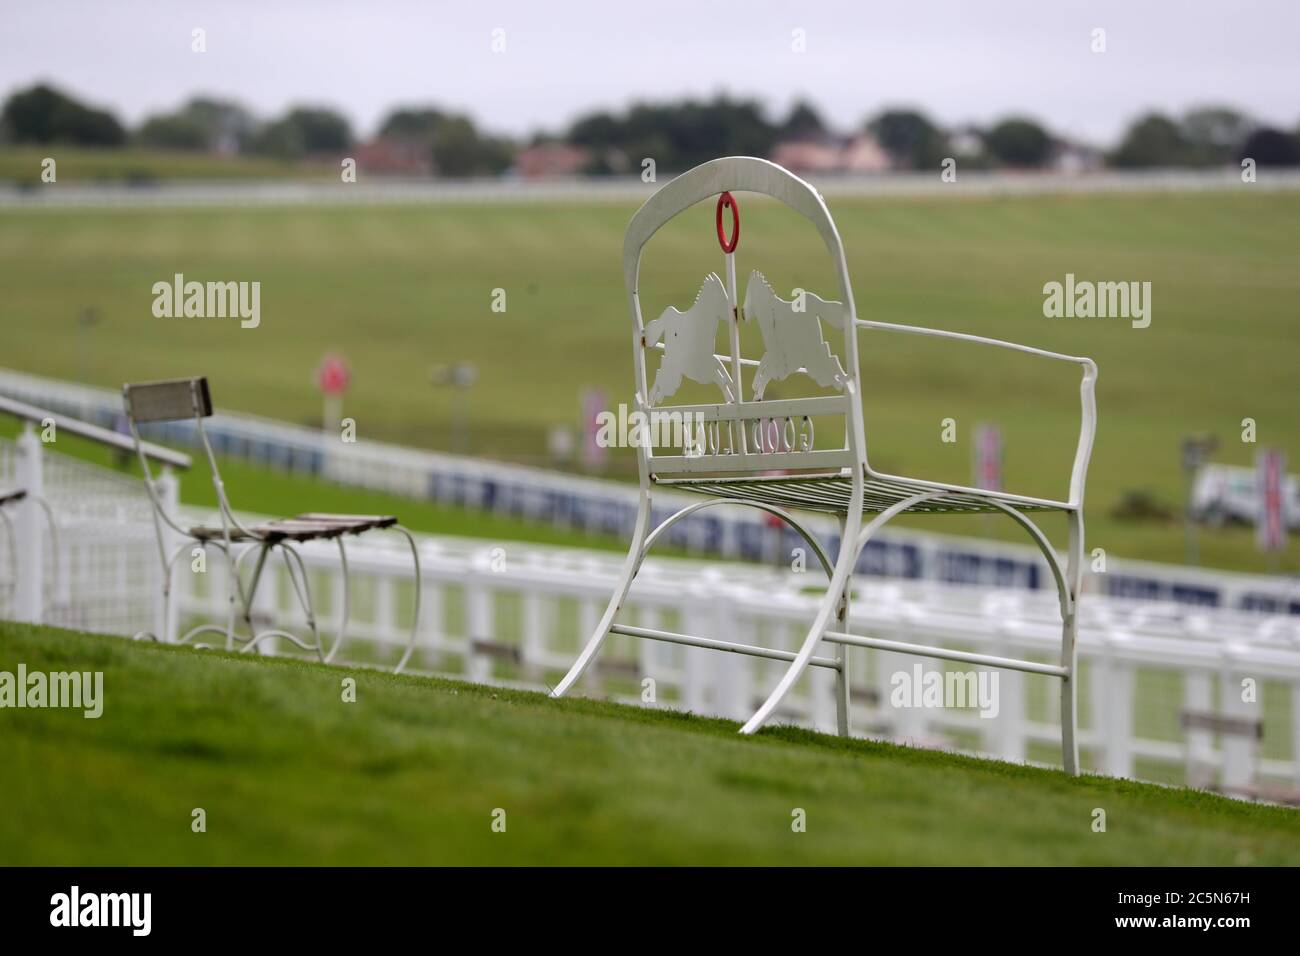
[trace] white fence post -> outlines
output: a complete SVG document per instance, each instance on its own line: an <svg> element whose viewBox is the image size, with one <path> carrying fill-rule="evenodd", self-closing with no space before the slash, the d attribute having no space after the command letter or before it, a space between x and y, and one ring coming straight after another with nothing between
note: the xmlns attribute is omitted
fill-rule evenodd
<svg viewBox="0 0 1300 956"><path fill-rule="evenodd" d="M1224 789L1244 789L1249 787L1253 781L1255 756L1257 743L1253 736L1241 732L1221 734L1223 761L1222 785ZM1240 671L1233 666L1233 652L1230 646L1224 648L1220 687L1221 714L1234 718L1257 719L1262 710L1262 686L1256 681L1256 701L1253 705L1243 700Z"/></svg>
<svg viewBox="0 0 1300 956"><path fill-rule="evenodd" d="M1107 725L1103 750L1105 754L1105 772L1112 776L1130 778L1134 775L1134 757L1132 747L1135 732L1133 706L1135 693L1135 671L1130 664L1120 661L1109 661L1107 667L1106 711L1103 718Z"/></svg>
<svg viewBox="0 0 1300 956"><path fill-rule="evenodd" d="M1211 732L1204 727L1193 725L1185 729L1186 749L1186 784L1195 787L1206 787L1212 783L1214 767L1216 763ZM1186 712L1197 714L1212 713L1212 679L1209 673L1197 670L1186 674L1184 678L1184 708Z"/></svg>
<svg viewBox="0 0 1300 956"><path fill-rule="evenodd" d="M481 683L489 681L492 675L492 656L484 651L476 651L475 643L479 641L488 642L494 639L491 629L491 593L481 573L476 568L466 580L466 648L467 676L471 681Z"/></svg>
<svg viewBox="0 0 1300 956"><path fill-rule="evenodd" d="M1009 762L1024 763L1026 758L1026 744L1023 673L1011 670L998 671L998 717L989 720L989 729L984 733L985 746L990 752ZM1015 658L1020 650L1004 642L995 643L992 653Z"/></svg>
<svg viewBox="0 0 1300 956"><path fill-rule="evenodd" d="M546 671L543 663L545 656L541 592L530 589L521 592L522 633L521 638L521 672L525 680L539 680Z"/></svg>
<svg viewBox="0 0 1300 956"><path fill-rule="evenodd" d="M711 651L707 651L709 662L712 666L712 712L719 716L740 720L748 719L753 709L749 702L753 692L749 687L749 678L752 668L751 659L743 655ZM712 598L712 617L709 630L704 631L705 636L737 643L752 643L752 625L740 617L738 603L730 596L720 592Z"/></svg>
<svg viewBox="0 0 1300 956"><path fill-rule="evenodd" d="M18 488L27 492L28 497L19 503L14 524L17 541L17 566L14 570L16 581L14 613L16 620L39 624L43 616L44 540L43 516L37 497L43 495L42 462L42 445L31 423L28 423L16 442L15 476Z"/></svg>

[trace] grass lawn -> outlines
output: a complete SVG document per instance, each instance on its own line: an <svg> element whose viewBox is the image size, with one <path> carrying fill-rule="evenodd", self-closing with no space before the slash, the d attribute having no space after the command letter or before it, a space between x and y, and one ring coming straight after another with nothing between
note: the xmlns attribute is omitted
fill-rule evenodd
<svg viewBox="0 0 1300 956"><path fill-rule="evenodd" d="M995 864L1300 864L1300 813L1183 790L1047 771L780 728L742 739L732 722L434 680L140 644L52 629L0 623L0 671L103 671L104 707L98 721L67 709L0 709L0 864ZM342 702L341 683L356 678L356 703ZM792 811L806 811L807 832L792 833ZM206 833L191 832L193 809L206 812ZM1092 832L1094 808L1106 810L1106 833ZM492 832L493 810L505 810L506 833Z"/></svg>
<svg viewBox="0 0 1300 956"><path fill-rule="evenodd" d="M612 406L631 398L628 324L618 257L631 203L112 211L13 210L0 219L0 260L7 292L0 365L117 388L125 380L207 373L218 406L303 422L319 420L311 373L325 350L342 349L354 368L354 385L345 406L362 436L440 448L450 444L453 396L428 384L430 366L466 358L480 370L468 402L473 452L517 461L544 461L548 428L577 422L580 389L599 386ZM1182 560L1182 530L1175 520L1136 523L1109 516L1126 492L1145 489L1176 513L1183 496L1178 443L1188 432L1209 431L1220 437L1219 461L1248 465L1260 445L1241 442L1242 418L1256 420L1259 444L1278 445L1300 461L1300 423L1291 410L1300 348L1294 307L1300 292L1300 193L1252 193L831 200L847 249L860 316L961 330L1092 356L1099 362L1100 427L1089 482L1089 545L1131 558ZM860 335L869 451L877 467L920 477L968 481L974 425L984 420L1003 424L1008 490L1064 496L1079 414L1074 368L965 345L871 331ZM813 231L777 205L749 199L738 267L763 269L782 294L797 285L832 296L830 269ZM641 292L646 314L689 303L706 271L721 269L710 210L702 206L664 229L648 251ZM236 320L154 318L151 286L179 272L190 279L261 281L261 326L242 330ZM1124 319L1046 319L1042 286L1069 273L1080 279L1152 282L1152 325L1136 330ZM1209 566L1261 571L1269 566L1245 528L1203 534L1202 561ZM913 517L904 522L940 530L1018 538L1009 522ZM81 330L76 317L88 305L99 309L100 324ZM1300 570L1299 542L1281 560L1282 570ZM956 419L957 442L940 441L944 418ZM492 312L495 288L506 290L506 313ZM631 459L621 454L610 473L630 475ZM795 394L779 382L772 397Z"/></svg>

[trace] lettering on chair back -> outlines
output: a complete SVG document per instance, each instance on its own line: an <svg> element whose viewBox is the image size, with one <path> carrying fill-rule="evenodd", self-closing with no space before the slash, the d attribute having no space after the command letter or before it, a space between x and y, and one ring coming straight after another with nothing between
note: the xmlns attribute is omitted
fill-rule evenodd
<svg viewBox="0 0 1300 956"><path fill-rule="evenodd" d="M797 372L804 372L820 386L844 390L846 373L824 338L821 321L844 331L844 308L842 303L824 300L809 292L802 292L799 300L787 301L778 297L761 273L753 271L748 280L743 309L744 318L758 323L766 350L753 379L753 400L760 401L768 384L785 378Z"/></svg>
<svg viewBox="0 0 1300 956"><path fill-rule="evenodd" d="M653 406L677 392L684 377L701 384L716 384L722 391L728 402L735 400L732 380L724 365L716 356L716 328L719 322L725 322L731 313L726 287L716 274L710 274L704 281L693 305L685 313L669 306L659 317L645 325L642 345L650 350L662 340L664 344L662 359L650 391L649 404Z"/></svg>

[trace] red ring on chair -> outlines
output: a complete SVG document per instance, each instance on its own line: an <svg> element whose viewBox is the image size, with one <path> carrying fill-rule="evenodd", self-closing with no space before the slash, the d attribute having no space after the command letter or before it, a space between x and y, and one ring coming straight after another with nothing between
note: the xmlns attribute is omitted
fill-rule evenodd
<svg viewBox="0 0 1300 956"><path fill-rule="evenodd" d="M716 208L716 225L718 240L723 252L730 255L737 246L740 234L740 220L737 202L729 192L723 191L719 197ZM730 208L732 215L733 233L729 242L724 231L723 218L723 208Z"/></svg>

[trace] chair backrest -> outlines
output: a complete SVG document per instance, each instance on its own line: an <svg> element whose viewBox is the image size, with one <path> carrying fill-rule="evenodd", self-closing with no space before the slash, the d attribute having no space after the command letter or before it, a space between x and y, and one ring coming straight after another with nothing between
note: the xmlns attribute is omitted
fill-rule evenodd
<svg viewBox="0 0 1300 956"><path fill-rule="evenodd" d="M865 466L854 302L840 237L822 198L812 186L772 162L752 157L730 157L704 163L662 186L633 216L625 236L623 263L634 334L634 361L638 406L649 421L651 435L662 435L669 425L694 436L678 454L656 453L648 441L637 444L649 476L691 474L742 474L774 471L828 471ZM787 302L774 292L758 268L747 272L744 288L738 286L735 260L740 220L732 191L758 193L775 198L807 219L816 229L830 255L837 280L838 302L807 293ZM725 280L708 273L694 303L685 312L671 307L648 323L642 314L639 293L641 257L646 244L663 225L698 202L717 196L718 239L724 254ZM773 401L764 399L769 382L800 374L833 394ZM707 404L664 405L685 379L720 388L721 401ZM839 447L816 448L813 416L842 416L845 437ZM765 346L762 359L745 359L740 355L739 322L757 323ZM732 355L714 355L716 328L721 322L728 325ZM732 240L726 239L723 217L728 206L735 217ZM660 357L651 385L646 360ZM743 369L751 369L751 387L747 396ZM842 333L842 347L836 348L835 329Z"/></svg>
<svg viewBox="0 0 1300 956"><path fill-rule="evenodd" d="M213 413L207 377L178 379L123 385L125 410L128 417L133 423L144 423L208 417Z"/></svg>
<svg viewBox="0 0 1300 956"><path fill-rule="evenodd" d="M185 533L164 506L147 459L144 455L138 425L192 419L206 455L224 529L238 525L226 495L215 457L203 426L203 420L213 415L213 409L207 377L185 378L123 385L124 405L130 431L136 447L146 485L156 517L181 533ZM164 548L162 528L156 522L160 552L165 567L168 560Z"/></svg>

